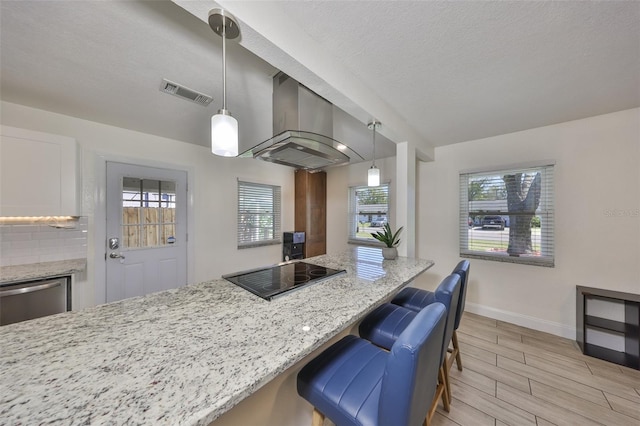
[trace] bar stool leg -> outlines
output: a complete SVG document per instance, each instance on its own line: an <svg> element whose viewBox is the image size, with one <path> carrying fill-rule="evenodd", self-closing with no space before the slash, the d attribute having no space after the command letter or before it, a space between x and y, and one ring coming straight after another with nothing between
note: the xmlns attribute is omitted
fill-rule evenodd
<svg viewBox="0 0 640 426"><path fill-rule="evenodd" d="M323 414L314 407L314 409L312 415L312 426L323 426L325 417L324 414Z"/></svg>
<svg viewBox="0 0 640 426"><path fill-rule="evenodd" d="M438 371L438 382L435 394L429 410L425 419L423 425L429 426L437 408L440 398L442 398L443 406L445 411L449 412L450 408L449 401L446 393L445 386L443 369L441 366Z"/></svg>
<svg viewBox="0 0 640 426"><path fill-rule="evenodd" d="M439 371L439 377L440 383L438 387L442 395L443 406L446 412L450 412L450 401L447 390L447 380L445 371L443 366Z"/></svg>
<svg viewBox="0 0 640 426"><path fill-rule="evenodd" d="M455 357L458 370L461 371L463 370L461 359L459 346L458 343L457 334L456 330L454 330L452 336L452 341L453 347L457 352Z"/></svg>
<svg viewBox="0 0 640 426"><path fill-rule="evenodd" d="M445 384L445 389L444 393L446 394L449 404L451 403L451 392L449 374L449 368L446 358L443 364L443 372Z"/></svg>

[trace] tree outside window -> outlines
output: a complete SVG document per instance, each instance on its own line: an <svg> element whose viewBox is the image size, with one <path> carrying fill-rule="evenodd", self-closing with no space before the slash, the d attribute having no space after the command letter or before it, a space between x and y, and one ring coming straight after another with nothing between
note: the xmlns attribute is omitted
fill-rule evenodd
<svg viewBox="0 0 640 426"><path fill-rule="evenodd" d="M546 266L554 266L553 224L553 165L544 166L519 169L509 169L475 173L461 173L460 178L461 204L460 202L460 252L462 256Z"/></svg>

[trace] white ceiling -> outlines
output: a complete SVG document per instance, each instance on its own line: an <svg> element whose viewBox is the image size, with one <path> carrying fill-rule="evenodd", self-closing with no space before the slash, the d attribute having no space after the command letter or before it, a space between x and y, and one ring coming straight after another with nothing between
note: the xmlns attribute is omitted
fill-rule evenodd
<svg viewBox="0 0 640 426"><path fill-rule="evenodd" d="M497 2L493 1L429 2L408 2L284 2L281 6L311 37L328 50L356 76L388 102L427 139L437 146L497 135L640 106L640 2L537 1Z"/></svg>
<svg viewBox="0 0 640 426"><path fill-rule="evenodd" d="M210 118L221 106L221 39L207 25L171 2L35 1L3 1L1 5L0 37L1 95L3 100L148 133L206 146L210 143ZM235 43L228 43L228 107L243 124L241 135L243 144L249 148L271 136L271 76L277 70ZM214 101L206 107L160 92L159 88L163 77L214 97Z"/></svg>
<svg viewBox="0 0 640 426"><path fill-rule="evenodd" d="M430 158L435 146L477 139L640 106L640 2L444 1L300 1L262 2L218 0L240 20L242 38L228 44L228 109L240 120L241 149L247 149L271 136L271 78L279 68L349 113L363 124L375 117L383 122L382 134L397 142L409 140ZM0 96L4 100L206 146L209 138L209 118L221 105L221 39L206 25L207 11L217 4L211 1L140 2L2 1L0 20ZM214 96L212 104L206 108L159 92L162 77ZM368 158L370 141L365 131L365 139L346 143ZM381 156L393 154L393 144L383 144Z"/></svg>

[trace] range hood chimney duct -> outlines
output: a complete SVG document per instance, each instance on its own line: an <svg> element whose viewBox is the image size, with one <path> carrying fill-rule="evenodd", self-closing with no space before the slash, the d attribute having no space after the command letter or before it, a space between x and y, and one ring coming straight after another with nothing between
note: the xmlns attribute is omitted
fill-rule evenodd
<svg viewBox="0 0 640 426"><path fill-rule="evenodd" d="M273 79L273 131L274 137L256 146L242 154L243 158L248 156L313 172L319 171L331 166L348 163L351 159L359 161L364 160L360 155L343 144L333 139L333 105L329 102L280 71Z"/></svg>
<svg viewBox="0 0 640 426"><path fill-rule="evenodd" d="M273 78L273 134L277 135L288 130L302 130L322 135L333 138L333 108L332 104L285 74L279 73Z"/></svg>

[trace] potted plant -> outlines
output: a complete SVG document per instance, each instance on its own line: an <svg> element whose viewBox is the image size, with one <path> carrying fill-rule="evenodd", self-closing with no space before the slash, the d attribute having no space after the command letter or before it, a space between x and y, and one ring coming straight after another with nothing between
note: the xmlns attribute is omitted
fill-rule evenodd
<svg viewBox="0 0 640 426"><path fill-rule="evenodd" d="M400 242L399 235L404 227L400 227L394 234L391 230L390 226L387 222L383 227L383 232L378 231L375 233L370 233L373 237L384 244L386 245L382 250L382 252L384 259L395 259L397 256L397 246Z"/></svg>

